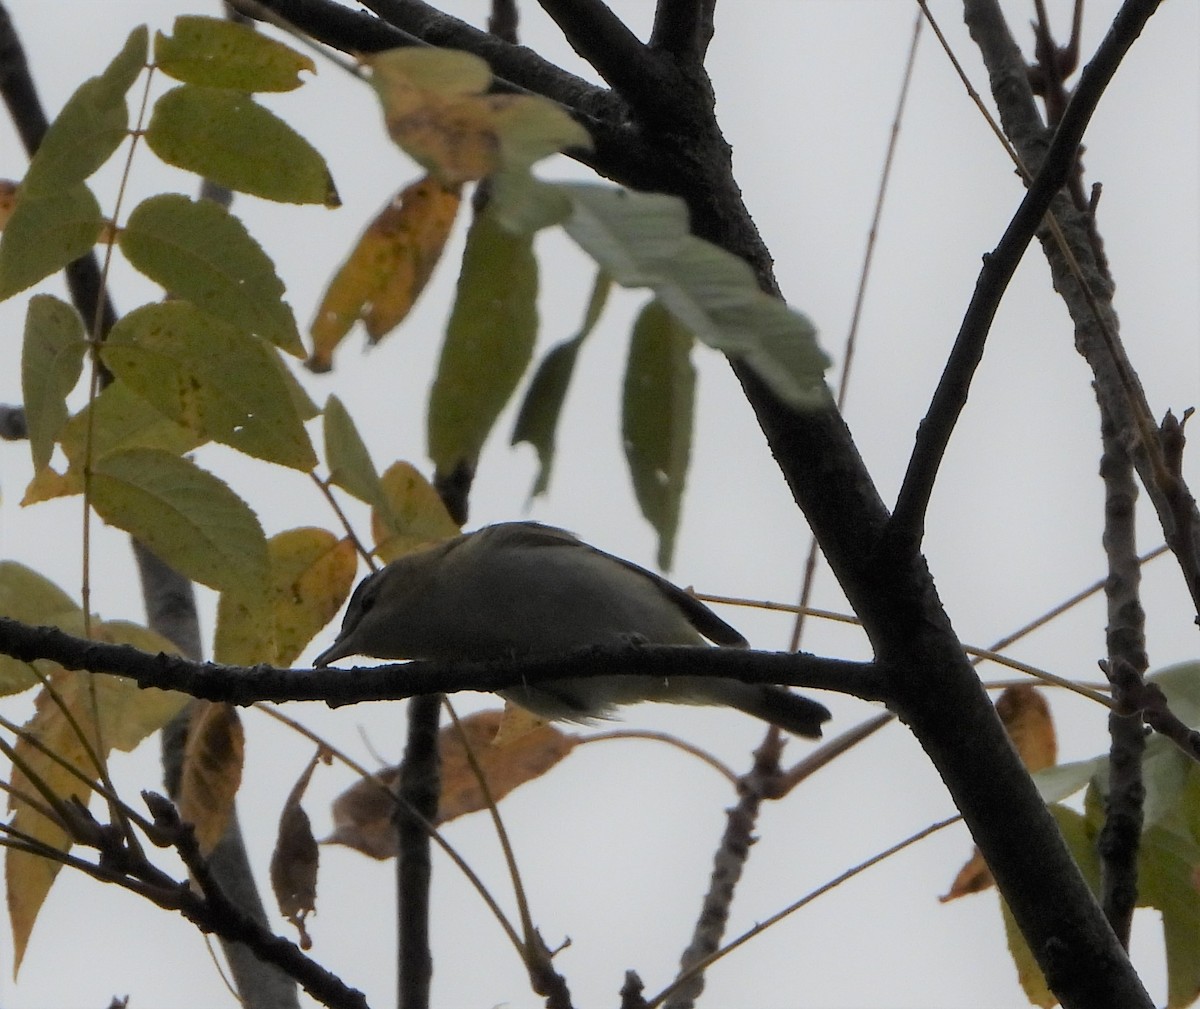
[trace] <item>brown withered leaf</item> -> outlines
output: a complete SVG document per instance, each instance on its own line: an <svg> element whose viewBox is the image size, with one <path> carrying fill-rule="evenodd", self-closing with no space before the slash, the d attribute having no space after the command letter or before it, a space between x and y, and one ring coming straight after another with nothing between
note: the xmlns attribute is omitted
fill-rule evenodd
<svg viewBox="0 0 1200 1009"><path fill-rule="evenodd" d="M300 803L318 761L329 761L328 756L319 751L312 759L289 793L281 814L277 839L270 865L271 883L280 911L298 930L300 947L306 951L313 945L304 924L307 915L315 912L316 885L319 856L318 847L312 832L309 818Z"/></svg>
<svg viewBox="0 0 1200 1009"><path fill-rule="evenodd" d="M503 710L488 709L459 720L467 743L483 772L493 799L498 802L515 788L546 773L567 755L577 743L578 737L567 735L548 722L504 744L495 745L496 736L504 717ZM462 739L454 725L449 725L441 731L439 741L442 775L438 822L443 823L465 814L486 808L486 800Z"/></svg>
<svg viewBox="0 0 1200 1009"><path fill-rule="evenodd" d="M504 745L494 743L504 712L493 708L459 720L476 760L486 777L493 799L497 802L517 787L546 773L573 749L579 740L546 723ZM332 808L334 832L322 842L344 844L379 860L397 855L396 833L392 822L395 806L393 796L399 777L399 769L392 766L354 784L335 799ZM486 808L484 794L455 725L443 727L438 737L442 771L442 787L437 824Z"/></svg>
<svg viewBox="0 0 1200 1009"><path fill-rule="evenodd" d="M371 343L377 342L405 318L424 289L442 253L457 214L460 198L460 185L446 185L428 175L403 190L372 220L327 288L310 328L314 346L307 366L318 373L331 369L333 351L356 322L363 319Z"/></svg>
<svg viewBox="0 0 1200 1009"><path fill-rule="evenodd" d="M366 778L361 778L337 797L332 804L331 810L334 827L333 833L321 842L327 844L343 844L381 861L397 855L396 833L392 820L395 808L394 792L399 780L399 767L388 767Z"/></svg>
<svg viewBox="0 0 1200 1009"><path fill-rule="evenodd" d="M200 701L192 711L184 752L179 795L177 805L182 819L193 824L201 852L210 853L227 829L241 779L244 751L244 735L239 716L230 704Z"/></svg>
<svg viewBox="0 0 1200 1009"><path fill-rule="evenodd" d="M1057 746L1056 735L1049 709L1042 692L1031 684L1006 688L996 702L996 710L1027 769L1032 773L1057 764Z"/></svg>
<svg viewBox="0 0 1200 1009"><path fill-rule="evenodd" d="M995 703L996 710L1024 765L1032 773L1055 765L1057 760L1057 746L1056 735L1048 706L1041 692L1035 686L1029 684L1006 688ZM995 882L980 852L977 847L971 858L958 872L949 891L938 899L943 902L990 888Z"/></svg>

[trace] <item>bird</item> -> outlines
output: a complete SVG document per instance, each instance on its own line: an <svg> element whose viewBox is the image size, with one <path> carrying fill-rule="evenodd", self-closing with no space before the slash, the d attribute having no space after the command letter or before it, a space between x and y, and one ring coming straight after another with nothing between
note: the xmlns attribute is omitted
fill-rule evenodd
<svg viewBox="0 0 1200 1009"><path fill-rule="evenodd" d="M592 645L655 644L749 647L743 635L686 591L653 572L590 545L565 530L531 521L496 523L405 555L366 577L353 592L338 638L313 661L319 668L354 655L383 659L468 660L545 656ZM753 684L722 677L613 674L559 679L505 688L499 695L544 719L584 722L613 717L616 707L643 701L729 706L801 737L818 738L830 713L822 704L777 685Z"/></svg>

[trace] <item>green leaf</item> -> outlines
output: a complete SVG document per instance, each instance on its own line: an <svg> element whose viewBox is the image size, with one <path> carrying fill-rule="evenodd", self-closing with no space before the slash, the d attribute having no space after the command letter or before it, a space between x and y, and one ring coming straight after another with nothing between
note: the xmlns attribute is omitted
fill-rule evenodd
<svg viewBox="0 0 1200 1009"><path fill-rule="evenodd" d="M280 202L337 206L341 204L324 159L308 142L274 114L256 103L245 91L184 84L158 98L144 138L161 160L198 174L224 187Z"/></svg>
<svg viewBox="0 0 1200 1009"><path fill-rule="evenodd" d="M19 189L14 210L0 237L0 301L29 287L91 251L106 223L96 199L86 185L81 182L67 188L39 195Z"/></svg>
<svg viewBox="0 0 1200 1009"><path fill-rule="evenodd" d="M19 563L11 561L0 561L0 615L34 626L55 626L73 631L82 612L76 602L60 588L37 572ZM37 685L38 681L29 664L5 655L0 655L0 696L11 695ZM37 660L38 667L45 675L57 665L44 660Z"/></svg>
<svg viewBox="0 0 1200 1009"><path fill-rule="evenodd" d="M252 456L307 472L316 465L315 453L283 379L273 365L278 351L256 338L211 317L184 300L142 306L117 322L100 352L104 362L119 379L157 408L163 415L195 431L198 436L213 439Z"/></svg>
<svg viewBox="0 0 1200 1009"><path fill-rule="evenodd" d="M22 389L34 468L40 469L49 464L55 443L68 417L66 397L78 382L87 345L82 321L72 306L50 295L38 295L30 300L26 318L22 356Z"/></svg>
<svg viewBox="0 0 1200 1009"><path fill-rule="evenodd" d="M282 298L285 289L271 261L237 218L210 200L193 201L175 193L148 198L134 209L118 240L124 254L134 266L176 296L191 301L202 310L245 331L255 333L296 356L304 357L304 351L290 306Z"/></svg>
<svg viewBox="0 0 1200 1009"><path fill-rule="evenodd" d="M491 197L488 208L502 226L508 230L520 234L529 234L548 227L561 224L571 215L572 202L558 186L541 181L527 171L520 170L512 171L501 170L491 177Z"/></svg>
<svg viewBox="0 0 1200 1009"><path fill-rule="evenodd" d="M369 452L348 412L338 397L331 395L326 404L323 423L325 458L330 471L330 482L341 487L356 498L374 507L387 507L379 475L370 457Z"/></svg>
<svg viewBox="0 0 1200 1009"><path fill-rule="evenodd" d="M252 595L263 592L268 570L266 540L255 514L224 482L188 461L167 452L151 449L134 449L105 456L94 463L91 492L94 507L104 520L138 538L164 561L192 579L221 591Z"/></svg>
<svg viewBox="0 0 1200 1009"><path fill-rule="evenodd" d="M530 493L530 499L544 493L548 485L554 455L556 427L580 347L595 326L603 310L611 285L611 279L602 271L597 274L581 328L573 337L555 346L542 361L529 386L514 426L511 444L526 442L533 446L539 458L539 472Z"/></svg>
<svg viewBox="0 0 1200 1009"><path fill-rule="evenodd" d="M739 258L689 233L686 207L680 199L660 194L638 193L590 184L560 184L556 188L571 200L573 209L563 228L623 287L649 287L663 306L700 341L750 365L781 399L798 409L810 408L828 399L822 375L829 361L816 343L816 331L808 319L760 290L748 265Z"/></svg>
<svg viewBox="0 0 1200 1009"><path fill-rule="evenodd" d="M486 438L529 363L537 328L536 300L538 275L531 237L514 235L506 231L486 212L475 219L468 234L456 298L430 399L427 425L429 452L439 473L451 473L463 460L474 465Z"/></svg>
<svg viewBox="0 0 1200 1009"><path fill-rule="evenodd" d="M250 92L281 92L293 90L303 83L299 76L301 71L316 72L315 64L309 57L263 35L251 27L226 20L185 14L175 19L172 36L156 33L154 51L157 68L175 79L194 84L237 89Z"/></svg>
<svg viewBox="0 0 1200 1009"><path fill-rule="evenodd" d="M1107 766L1107 757L1099 757L1090 759L1046 767L1031 776L1043 800L1048 803L1059 802L1085 787L1101 769Z"/></svg>
<svg viewBox="0 0 1200 1009"><path fill-rule="evenodd" d="M659 536L658 563L662 569L670 569L690 454L694 411L695 371L690 358L693 336L654 300L643 309L634 326L624 383L622 430L625 453L641 510Z"/></svg>
<svg viewBox="0 0 1200 1009"><path fill-rule="evenodd" d="M125 95L145 65L149 35L145 26L138 26L129 36L123 49L103 73L84 82L69 99L48 130L31 162L21 188L28 194L42 196L61 191L83 181L105 162L123 141L128 131L128 113L125 103Z"/></svg>
<svg viewBox="0 0 1200 1009"><path fill-rule="evenodd" d="M206 439L166 417L119 379L108 385L90 405L72 417L64 427L61 440L63 449L73 467L82 467L89 427L91 431L93 460L115 453L137 448L156 449L180 456L201 444Z"/></svg>

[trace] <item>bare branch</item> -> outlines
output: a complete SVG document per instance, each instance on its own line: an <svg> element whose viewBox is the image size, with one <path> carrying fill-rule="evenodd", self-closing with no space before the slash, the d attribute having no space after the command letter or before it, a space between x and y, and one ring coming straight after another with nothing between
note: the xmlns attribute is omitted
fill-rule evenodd
<svg viewBox="0 0 1200 1009"><path fill-rule="evenodd" d="M1129 0L1086 69L1043 160L1041 131L1023 63L992 0L972 0L967 5L967 21L980 46L995 46L996 53L984 48L1004 128L1020 152L1026 167L1037 174L995 250L986 256L973 295L927 413L918 430L913 452L889 527L889 535L902 542L920 543L923 535L925 514L945 450L966 400L994 315L1020 260L1056 195L1067 181L1074 166L1080 140L1109 81L1159 0ZM1059 201L1054 209L1056 216L1067 201ZM1013 65L1014 53L1020 72Z"/></svg>
<svg viewBox="0 0 1200 1009"><path fill-rule="evenodd" d="M573 49L632 107L642 109L650 106L656 111L671 103L671 96L678 92L680 81L671 64L641 42L602 0L538 0L541 6L555 22Z"/></svg>
<svg viewBox="0 0 1200 1009"><path fill-rule="evenodd" d="M1111 737L1109 786L1105 802L1105 821L1096 846L1101 860L1101 902L1106 915L1119 940L1128 949L1132 917L1138 894L1138 852L1142 828L1145 791L1142 779L1142 761L1145 745L1141 712L1128 710L1142 684L1141 678L1148 665L1144 629L1145 617L1139 596L1140 570L1135 541L1135 506L1137 490L1131 461L1110 418L1102 411L1101 431L1104 449L1100 469L1105 488L1105 528L1103 541L1110 568L1105 584L1108 615L1106 669L1122 671L1112 679L1116 709L1108 716Z"/></svg>
<svg viewBox="0 0 1200 1009"><path fill-rule="evenodd" d="M771 683L850 694L866 700L885 700L884 680L874 664L792 653L701 647L635 645L585 648L559 656L472 662L421 662L355 668L352 676L343 668L283 669L267 666L242 667L196 662L166 654L150 655L130 646L109 644L74 637L52 627L33 627L0 616L0 652L25 661L46 657L68 668L129 677L143 687L180 690L199 698L242 705L260 701L316 700L334 707L377 700L398 700L421 694L467 690L496 691L522 683L535 684L546 680L612 674L618 668L622 674L654 676L724 676L752 683Z"/></svg>

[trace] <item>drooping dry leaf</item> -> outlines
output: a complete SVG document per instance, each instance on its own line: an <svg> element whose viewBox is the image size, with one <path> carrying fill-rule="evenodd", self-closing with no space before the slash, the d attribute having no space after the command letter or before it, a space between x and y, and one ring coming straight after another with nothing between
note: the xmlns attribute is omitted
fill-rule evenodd
<svg viewBox="0 0 1200 1009"><path fill-rule="evenodd" d="M312 759L290 792L281 815L277 839L270 866L270 875L273 890L281 912L298 930L301 949L309 950L312 944L305 927L307 914L315 912L316 883L319 855L309 818L300 803L315 767L322 754L318 753Z"/></svg>
<svg viewBox="0 0 1200 1009"><path fill-rule="evenodd" d="M244 735L239 716L231 705L212 702L200 702L191 715L183 759L178 807L182 819L193 824L201 851L206 854L212 851L225 832L234 807L235 796L240 785L244 753Z"/></svg>
<svg viewBox="0 0 1200 1009"><path fill-rule="evenodd" d="M518 786L542 776L573 750L578 740L545 723L509 743L497 745L495 741L505 713L493 708L459 719L465 738L486 778L493 800L498 802ZM343 844L380 860L397 855L397 840L393 820L395 808L394 791L399 781L399 769L392 766L361 780L339 795L332 805L333 833L322 842ZM456 725L447 725L439 734L442 779L437 824L488 807L483 792Z"/></svg>
<svg viewBox="0 0 1200 1009"><path fill-rule="evenodd" d="M1031 684L1006 688L995 703L996 710L1024 765L1032 773L1055 765L1057 758L1056 735L1048 706L1041 692ZM995 883L980 851L976 848L971 858L958 872L949 891L938 899L943 902L988 889Z"/></svg>

